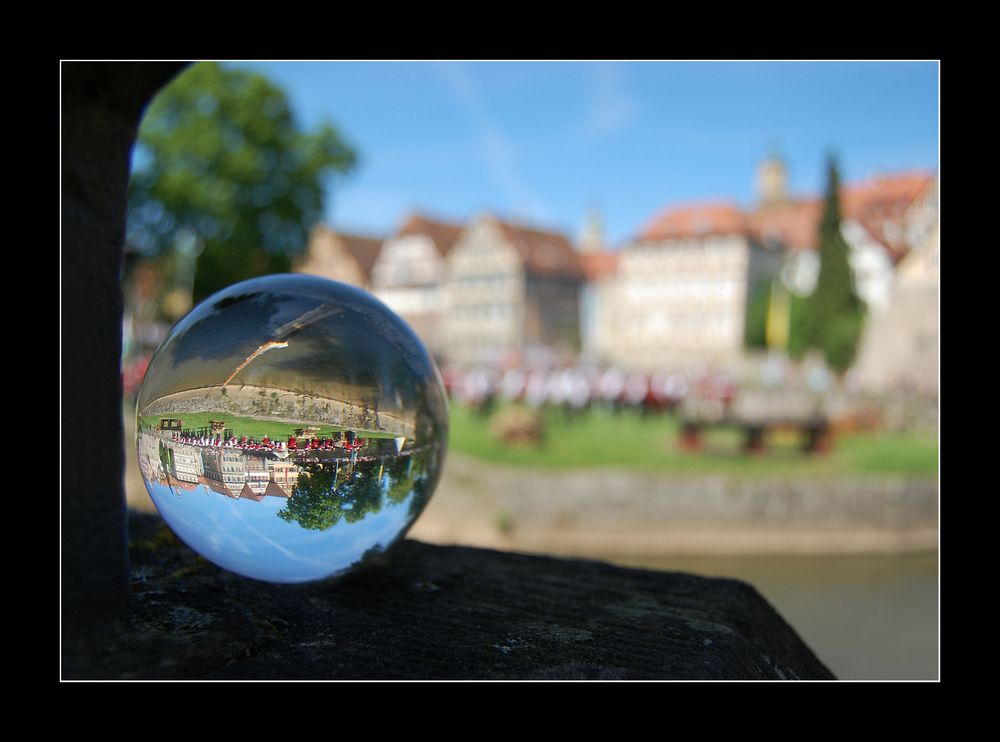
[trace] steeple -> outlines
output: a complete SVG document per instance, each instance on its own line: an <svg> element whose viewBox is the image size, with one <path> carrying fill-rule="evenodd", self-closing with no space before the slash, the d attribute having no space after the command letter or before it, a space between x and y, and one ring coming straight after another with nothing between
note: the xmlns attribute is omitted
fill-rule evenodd
<svg viewBox="0 0 1000 742"><path fill-rule="evenodd" d="M757 168L757 192L758 200L761 205L766 205L784 202L788 200L787 173L783 159L773 150L769 153Z"/></svg>
<svg viewBox="0 0 1000 742"><path fill-rule="evenodd" d="M585 218L584 225L579 238L579 250L584 253L599 252L603 250L603 221L600 211L595 207L591 207L587 212Z"/></svg>

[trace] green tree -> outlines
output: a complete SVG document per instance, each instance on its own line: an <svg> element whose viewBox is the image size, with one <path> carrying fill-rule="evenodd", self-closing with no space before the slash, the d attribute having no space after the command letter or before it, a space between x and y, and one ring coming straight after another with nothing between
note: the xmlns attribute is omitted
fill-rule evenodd
<svg viewBox="0 0 1000 742"><path fill-rule="evenodd" d="M822 351L828 365L839 374L843 374L853 363L864 323L865 305L856 292L854 274L849 262L849 247L841 233L841 216L839 190L840 182L836 159L830 156L827 168L828 181L819 237L820 268L816 287L809 300L807 331L809 345Z"/></svg>
<svg viewBox="0 0 1000 742"><path fill-rule="evenodd" d="M378 513L383 505L383 489L378 476L378 462L365 462L356 467L352 473L337 476L335 468L329 464L305 464L291 496L284 507L276 515L289 523L295 522L308 530L327 530L343 520L348 523L360 522L368 515Z"/></svg>
<svg viewBox="0 0 1000 742"><path fill-rule="evenodd" d="M414 481L413 495L408 510L410 517L415 518L420 514L430 498L431 493L428 487L428 481L426 477L420 477Z"/></svg>
<svg viewBox="0 0 1000 742"><path fill-rule="evenodd" d="M360 521L370 514L378 513L383 505L383 490L381 482L378 477L378 462L369 462L363 466L359 466L347 484L343 486L341 507L345 521L351 523Z"/></svg>
<svg viewBox="0 0 1000 742"><path fill-rule="evenodd" d="M410 458L401 456L387 462L385 469L391 483L386 492L387 501L394 504L398 504L402 502L411 494L416 476L411 475Z"/></svg>
<svg viewBox="0 0 1000 742"><path fill-rule="evenodd" d="M745 344L748 348L761 349L766 349L766 329L767 315L770 298L770 284L762 282L752 291L747 306L744 337Z"/></svg>
<svg viewBox="0 0 1000 742"><path fill-rule="evenodd" d="M304 528L312 530L327 530L337 524L343 516L341 497L339 496L334 467L318 464L305 464L291 495L285 506L276 515L289 523L296 522Z"/></svg>
<svg viewBox="0 0 1000 742"><path fill-rule="evenodd" d="M170 474L174 472L173 451L161 443L159 447L159 457L164 470L166 473Z"/></svg>
<svg viewBox="0 0 1000 742"><path fill-rule="evenodd" d="M192 284L195 302L235 281L290 269L290 257L305 246L311 226L323 216L325 181L335 173L347 173L356 165L356 155L330 123L324 123L312 132L304 132L295 121L284 92L262 75L204 61L186 69L153 100L139 130L136 168L129 183L128 241L147 255L198 257Z"/></svg>

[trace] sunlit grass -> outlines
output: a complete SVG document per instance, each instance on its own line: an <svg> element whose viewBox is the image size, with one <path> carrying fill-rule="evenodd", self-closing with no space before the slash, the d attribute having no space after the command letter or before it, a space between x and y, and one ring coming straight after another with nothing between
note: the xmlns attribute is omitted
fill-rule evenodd
<svg viewBox="0 0 1000 742"><path fill-rule="evenodd" d="M457 452L499 464L543 468L617 468L680 473L721 473L739 475L837 476L846 475L897 475L936 477L938 462L937 442L931 438L899 433L853 433L834 438L831 451L810 456L801 451L801 439L793 433L775 433L768 436L768 451L750 456L742 451L743 433L736 429L710 429L703 435L704 449L696 453L684 451L679 444L679 422L674 416L643 417L636 413L587 412L570 419L559 411L545 412L545 438L535 446L508 446L495 439L490 430L490 418L455 403L451 407L450 447Z"/></svg>

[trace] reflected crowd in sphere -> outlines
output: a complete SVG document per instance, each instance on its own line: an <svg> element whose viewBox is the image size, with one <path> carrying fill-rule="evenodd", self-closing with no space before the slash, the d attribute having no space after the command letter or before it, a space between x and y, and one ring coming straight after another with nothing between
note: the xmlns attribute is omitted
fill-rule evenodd
<svg viewBox="0 0 1000 742"><path fill-rule="evenodd" d="M366 292L316 277L283 275L243 282L209 298L176 325L152 360L137 401L137 443L139 466L151 499L172 530L195 551L222 567L248 577L277 582L302 582L342 574L400 539L426 505L439 478L447 436L447 407L440 375L420 342L404 322Z"/></svg>

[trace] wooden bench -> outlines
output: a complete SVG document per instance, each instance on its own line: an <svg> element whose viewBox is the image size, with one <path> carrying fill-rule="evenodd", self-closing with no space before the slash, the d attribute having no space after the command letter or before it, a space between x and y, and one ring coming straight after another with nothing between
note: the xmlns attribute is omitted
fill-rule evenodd
<svg viewBox="0 0 1000 742"><path fill-rule="evenodd" d="M830 449L832 442L831 426L825 418L816 418L800 420L779 419L763 420L747 420L727 417L716 420L685 419L682 423L679 438L680 447L685 451L696 452L704 449L703 431L710 428L737 428L742 431L744 440L743 451L747 453L764 453L767 449L767 434L782 431L794 431L802 436L802 451L809 454L823 453Z"/></svg>

